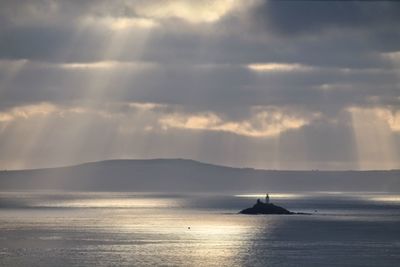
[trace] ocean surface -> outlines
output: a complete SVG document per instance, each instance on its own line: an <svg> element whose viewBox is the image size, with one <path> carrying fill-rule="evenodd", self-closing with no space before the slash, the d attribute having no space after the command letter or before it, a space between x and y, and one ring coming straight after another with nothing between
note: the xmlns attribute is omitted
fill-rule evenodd
<svg viewBox="0 0 400 267"><path fill-rule="evenodd" d="M330 192L296 193L270 193L271 202L296 212L307 212L313 215L238 215L238 211L253 205L257 198L263 198L262 193L186 194L65 192L0 192L0 266L400 266L400 195L380 193L352 193Z"/></svg>

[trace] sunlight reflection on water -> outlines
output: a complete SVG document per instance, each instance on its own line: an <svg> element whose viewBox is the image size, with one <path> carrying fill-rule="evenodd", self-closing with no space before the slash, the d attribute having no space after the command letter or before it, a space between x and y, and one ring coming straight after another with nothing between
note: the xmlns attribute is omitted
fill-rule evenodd
<svg viewBox="0 0 400 267"><path fill-rule="evenodd" d="M371 196L366 199L377 202L395 202L400 203L400 195L379 195L375 196Z"/></svg>
<svg viewBox="0 0 400 267"><path fill-rule="evenodd" d="M400 220L400 214L395 212L399 206L371 205L380 200L372 200L368 197L392 197L395 195L373 194L360 194L355 198L355 194L317 194L317 198L311 194L274 193L270 194L272 200L298 212L319 206L321 211L312 216L303 215L283 216L250 216L237 214L238 210L254 203L254 198L266 196L262 194L242 194L226 196L142 194L130 193L24 193L18 194L0 193L0 201L3 206L0 210L0 266L157 266L162 265L185 266L311 266L321 266L330 261L349 265L372 266L382 262L386 266L397 266L400 248L398 224ZM201 208L193 204L199 201L205 202Z"/></svg>
<svg viewBox="0 0 400 267"><path fill-rule="evenodd" d="M302 198L306 196L305 194L291 193L269 193L270 198L279 199L297 199ZM266 194L267 193L257 193L253 194L241 194L235 195L235 197L250 198L265 198Z"/></svg>
<svg viewBox="0 0 400 267"><path fill-rule="evenodd" d="M107 199L95 198L93 199L89 199L67 200L62 201L46 202L38 203L38 206L47 207L57 207L80 208L156 208L177 207L179 204L179 202L173 199L167 199L145 198L146 199L136 198L131 199L123 198L117 198Z"/></svg>

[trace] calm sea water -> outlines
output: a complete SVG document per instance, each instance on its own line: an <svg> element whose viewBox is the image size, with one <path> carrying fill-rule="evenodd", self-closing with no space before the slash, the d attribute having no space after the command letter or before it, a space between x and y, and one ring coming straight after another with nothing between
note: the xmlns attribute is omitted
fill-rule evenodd
<svg viewBox="0 0 400 267"><path fill-rule="evenodd" d="M254 216L236 214L241 209L251 206L260 195L237 193L221 195L197 194L160 194L69 192L1 192L0 197L0 266L7 266L287 266L400 266L400 195L377 193L347 193L329 192L296 194L282 193L271 193L272 202L298 212L309 212L313 215L262 215Z"/></svg>

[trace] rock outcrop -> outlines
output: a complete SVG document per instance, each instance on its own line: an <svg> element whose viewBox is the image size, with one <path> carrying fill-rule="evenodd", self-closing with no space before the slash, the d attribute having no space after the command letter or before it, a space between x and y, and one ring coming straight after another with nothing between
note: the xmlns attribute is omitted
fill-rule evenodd
<svg viewBox="0 0 400 267"><path fill-rule="evenodd" d="M241 214L289 214L296 214L296 213L289 211L282 207L275 205L271 203L264 203L262 202L258 199L256 204L253 207L245 209L239 212Z"/></svg>

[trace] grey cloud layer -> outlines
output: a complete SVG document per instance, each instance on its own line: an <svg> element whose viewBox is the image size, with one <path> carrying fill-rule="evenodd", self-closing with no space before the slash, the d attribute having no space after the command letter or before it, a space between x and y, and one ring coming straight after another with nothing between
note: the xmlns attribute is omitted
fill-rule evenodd
<svg viewBox="0 0 400 267"><path fill-rule="evenodd" d="M256 19L265 23L267 27L280 33L287 34L309 34L316 31L321 32L331 28L352 29L364 29L368 28L379 29L391 29L395 23L399 22L400 6L392 1L326 1L328 2L318 1L305 3L305 1L265 1L256 10Z"/></svg>
<svg viewBox="0 0 400 267"><path fill-rule="evenodd" d="M393 70L345 70L334 68L323 68L307 71L303 71L255 73L244 66L211 66L202 67L189 65L163 66L114 67L104 70L86 68L66 69L59 65L48 65L26 63L24 68L19 74L19 78L9 82L8 86L2 90L3 100L0 104L0 109L29 102L48 102L64 103L68 101L75 101L89 97L100 101L104 98L109 101L150 102L186 105L191 108L199 110L216 110L229 112L233 106L239 108L246 108L256 105L288 105L300 107L305 106L309 109L322 112L328 115L349 106L389 105L395 107L399 106L398 93L398 73ZM102 91L101 94L86 94L87 89L95 83L98 75L108 77L96 91Z"/></svg>

